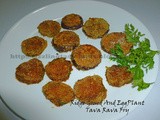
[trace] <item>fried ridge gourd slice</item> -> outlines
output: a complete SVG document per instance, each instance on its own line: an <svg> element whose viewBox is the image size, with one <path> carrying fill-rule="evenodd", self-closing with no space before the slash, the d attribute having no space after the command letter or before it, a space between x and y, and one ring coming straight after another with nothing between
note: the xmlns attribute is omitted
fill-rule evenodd
<svg viewBox="0 0 160 120"><path fill-rule="evenodd" d="M40 55L46 48L47 46L47 41L42 38L38 36L34 36L34 37L29 38L23 41L22 40L21 46L22 52L27 56L33 57L36 56Z"/></svg>
<svg viewBox="0 0 160 120"><path fill-rule="evenodd" d="M72 62L75 66L77 69L82 70L86 70L94 68L100 64L101 60L101 54L100 50L99 50L95 47L93 45L85 44L83 45L81 45L73 50L71 54L71 58Z"/></svg>
<svg viewBox="0 0 160 120"><path fill-rule="evenodd" d="M51 80L59 82L65 81L69 79L70 74L72 70L72 66L71 62L67 60L64 58L59 58L55 59L50 62L45 66L45 70L47 75Z"/></svg>
<svg viewBox="0 0 160 120"><path fill-rule="evenodd" d="M77 81L74 86L74 90L76 98L80 101L86 104L96 104L100 103L105 99L107 95L107 91L103 84L102 79L99 75L94 75L92 76L88 76L84 78Z"/></svg>
<svg viewBox="0 0 160 120"><path fill-rule="evenodd" d="M116 87L120 87L126 84L131 83L133 78L133 74L131 72L127 71L127 67L120 66L116 65L112 65L112 66L107 68L106 70L106 74L105 75L107 80L110 85Z"/></svg>
<svg viewBox="0 0 160 120"><path fill-rule="evenodd" d="M114 49L114 48L116 44L120 44L121 48L122 48L123 52L125 55L129 53L131 48L133 47L133 44L129 42L127 42L126 38L126 34L121 32L113 32L111 33L110 33L106 35L103 36L101 42L101 46L104 51L108 53L111 53L111 50Z"/></svg>
<svg viewBox="0 0 160 120"><path fill-rule="evenodd" d="M44 95L46 98L47 99L51 101L52 103L58 107L62 106L70 102L75 99L75 96L72 88L68 85L64 83L56 82L53 81L49 82L42 87L42 91Z"/></svg>
<svg viewBox="0 0 160 120"><path fill-rule="evenodd" d="M83 25L83 19L80 15L72 13L70 14L69 14L63 17L61 23L62 28L72 30L76 30L82 27Z"/></svg>
<svg viewBox="0 0 160 120"><path fill-rule="evenodd" d="M37 28L40 34L44 36L51 37L53 37L59 33L61 29L61 25L56 21L50 20L46 20L42 22L38 25L38 27Z"/></svg>
<svg viewBox="0 0 160 120"><path fill-rule="evenodd" d="M107 32L108 34L109 29L109 25L110 26L106 20L102 18L89 18L84 24L82 28L82 29L87 36L91 38L95 39L103 37L103 34L104 36Z"/></svg>
<svg viewBox="0 0 160 120"><path fill-rule="evenodd" d="M15 72L16 78L17 80L23 83L29 84L33 84L38 83L42 81L45 73L45 70L43 65L41 61L35 58L32 59L26 62L21 63L16 69L16 74Z"/></svg>
<svg viewBox="0 0 160 120"><path fill-rule="evenodd" d="M66 52L70 51L74 49L78 46L79 46L80 42L80 38L79 37L75 32L71 31L63 31L61 32L54 37L52 41L52 44L57 51L62 52Z"/></svg>

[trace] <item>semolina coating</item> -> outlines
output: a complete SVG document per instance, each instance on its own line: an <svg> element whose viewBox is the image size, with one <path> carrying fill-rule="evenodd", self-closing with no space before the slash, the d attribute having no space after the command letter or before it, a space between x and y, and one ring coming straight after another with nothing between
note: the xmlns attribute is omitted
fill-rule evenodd
<svg viewBox="0 0 160 120"><path fill-rule="evenodd" d="M59 33L61 29L61 25L56 21L50 20L46 20L42 22L37 26L39 27L37 27L40 34L44 36L50 37L51 38L58 34Z"/></svg>
<svg viewBox="0 0 160 120"><path fill-rule="evenodd" d="M78 45L79 47L80 41L79 34L78 36L75 32L71 31L63 31L61 32L54 37L52 41L52 44L57 51L62 52L66 52L71 51L77 47Z"/></svg>
<svg viewBox="0 0 160 120"><path fill-rule="evenodd" d="M16 74L15 72L16 78L17 80L23 83L29 84L33 84L38 83L42 81L45 73L45 70L43 65L41 61L36 58L34 58L26 62L21 63L16 69Z"/></svg>
<svg viewBox="0 0 160 120"><path fill-rule="evenodd" d="M101 18L89 18L84 24L82 28L82 29L87 36L91 38L95 39L103 37L107 32L108 34L109 28L110 25L109 24L105 19Z"/></svg>
<svg viewBox="0 0 160 120"><path fill-rule="evenodd" d="M44 95L46 98L47 99L51 101L52 103L58 107L62 106L70 102L75 99L75 96L72 88L68 85L64 83L54 82L56 81L52 81L50 82L49 82L42 87L42 91Z"/></svg>
<svg viewBox="0 0 160 120"><path fill-rule="evenodd" d="M74 86L74 90L76 98L80 101L86 104L97 104L102 102L107 96L107 90L104 86L102 82L102 78L98 75L94 75L92 76L88 76L84 78L77 81Z"/></svg>
<svg viewBox="0 0 160 120"><path fill-rule="evenodd" d="M34 37L29 38L23 41L22 40L21 46L22 52L27 56L33 57L36 56L40 55L46 48L47 46L47 41L42 38L38 36L34 36Z"/></svg>
<svg viewBox="0 0 160 120"><path fill-rule="evenodd" d="M111 86L118 87L120 87L126 84L131 83L133 78L133 74L127 70L127 67L119 66L115 65L111 65L113 66L107 68L106 71L106 78L108 82Z"/></svg>
<svg viewBox="0 0 160 120"><path fill-rule="evenodd" d="M54 81L61 82L68 80L72 70L72 66L71 62L67 60L64 58L57 58L53 60L46 65L45 68L46 73L49 78Z"/></svg>
<svg viewBox="0 0 160 120"><path fill-rule="evenodd" d="M81 16L77 14L72 13L70 14L69 14L63 17L61 23L62 28L72 30L76 30L82 27L83 25L83 20Z"/></svg>
<svg viewBox="0 0 160 120"><path fill-rule="evenodd" d="M86 70L94 68L100 64L101 60L101 54L100 50L99 50L95 47L93 45L85 44L83 45L81 45L73 50L71 56L72 62L75 66L77 69L82 70Z"/></svg>

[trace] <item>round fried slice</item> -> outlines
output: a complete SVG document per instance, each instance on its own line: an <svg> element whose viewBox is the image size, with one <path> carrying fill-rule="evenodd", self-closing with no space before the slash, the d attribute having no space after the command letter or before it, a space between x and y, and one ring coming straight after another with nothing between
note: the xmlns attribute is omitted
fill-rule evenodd
<svg viewBox="0 0 160 120"><path fill-rule="evenodd" d="M64 58L58 58L56 59L55 59L50 62L45 66L45 70L47 75L51 80L59 82L66 81L69 77L72 70L72 66L71 62L67 60Z"/></svg>
<svg viewBox="0 0 160 120"><path fill-rule="evenodd" d="M89 18L84 24L82 28L85 34L89 37L94 39L99 38L100 38L109 31L109 25L107 21L105 19L101 18Z"/></svg>
<svg viewBox="0 0 160 120"><path fill-rule="evenodd" d="M72 88L68 85L64 83L61 83L52 81L50 82L49 82L45 85L43 86L42 91L46 98L47 99L49 100L54 104L59 107L59 106L63 106L63 105L68 103L75 99L75 96Z"/></svg>
<svg viewBox="0 0 160 120"><path fill-rule="evenodd" d="M71 31L63 31L61 32L55 36L53 40L52 39L52 44L57 51L61 52L65 52L70 51L77 47L77 45L78 47L80 43L80 39L79 37L75 32Z"/></svg>
<svg viewBox="0 0 160 120"><path fill-rule="evenodd" d="M120 44L120 45L122 49L124 54L128 54L130 51L130 50L133 46L133 44L126 41L126 37L125 33L119 32L115 32L108 34L104 36L103 37L101 41L101 45L102 49L108 53L111 53L111 49L115 49L114 48L116 44Z"/></svg>
<svg viewBox="0 0 160 120"><path fill-rule="evenodd" d="M133 77L133 74L131 72L127 71L127 67L117 66L118 65L114 65L112 66L107 68L106 72L105 76L106 74L106 78L108 82L111 86L120 87L131 82Z"/></svg>
<svg viewBox="0 0 160 120"><path fill-rule="evenodd" d="M63 17L61 23L62 28L71 30L75 30L81 28L83 24L83 20L81 16L77 14L71 13L73 14L69 14Z"/></svg>
<svg viewBox="0 0 160 120"><path fill-rule="evenodd" d="M101 62L101 53L97 48L93 46L88 44L83 44L85 45L81 45L73 50L71 56L72 61L76 68L82 70L86 70L94 68Z"/></svg>
<svg viewBox="0 0 160 120"><path fill-rule="evenodd" d="M50 20L46 20L42 22L37 26L39 27L37 27L40 34L44 36L50 37L54 37L56 35L60 32L61 28L60 24L56 21Z"/></svg>
<svg viewBox="0 0 160 120"><path fill-rule="evenodd" d="M88 76L82 79L77 81L74 86L74 90L76 98L80 101L87 104L96 104L100 103L105 99L107 95L107 91L104 86L102 82L102 78L98 75L93 75L95 76Z"/></svg>
<svg viewBox="0 0 160 120"><path fill-rule="evenodd" d="M33 84L38 83L42 81L45 73L44 67L41 61L35 58L34 58L30 60L21 64L16 68L16 72L15 74L18 81L28 84Z"/></svg>
<svg viewBox="0 0 160 120"><path fill-rule="evenodd" d="M47 41L40 37L36 36L29 38L23 41L22 40L21 46L22 52L27 56L33 57L36 56L40 55L45 49L47 46Z"/></svg>

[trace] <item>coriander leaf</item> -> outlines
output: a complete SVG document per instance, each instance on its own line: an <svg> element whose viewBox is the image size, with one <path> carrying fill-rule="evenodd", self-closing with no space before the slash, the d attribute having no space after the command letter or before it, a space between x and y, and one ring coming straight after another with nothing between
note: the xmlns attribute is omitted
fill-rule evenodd
<svg viewBox="0 0 160 120"><path fill-rule="evenodd" d="M140 37L144 36L144 34L142 34L142 33L137 30L139 29L135 29L133 25L131 24L127 24L125 25L125 29L126 37L127 41L133 43L135 45L137 45L140 41Z"/></svg>
<svg viewBox="0 0 160 120"><path fill-rule="evenodd" d="M138 64L139 65L143 62L145 53L144 52L141 48L137 48L135 49L131 49L130 53L127 59L128 59L128 60L131 64L136 65Z"/></svg>
<svg viewBox="0 0 160 120"><path fill-rule="evenodd" d="M111 50L112 56L110 56L110 60L116 61L118 65L128 67L128 69L133 75L133 81L132 83L133 87L138 87L138 91L140 91L149 87L152 83L147 83L143 81L144 74L144 70L146 70L146 72L154 67L154 57L155 55L160 53L160 51L155 51L150 49L150 42L148 38L143 38L141 37L145 35L143 34L136 29L135 28L132 24L126 24L125 27L126 40L129 42L133 43L133 47L127 55L125 55L123 54L123 50L120 45L121 44L116 44L114 48L114 49Z"/></svg>
<svg viewBox="0 0 160 120"><path fill-rule="evenodd" d="M142 82L140 86L138 86L138 91L140 91L146 89L152 84L154 83L147 83L143 81Z"/></svg>
<svg viewBox="0 0 160 120"><path fill-rule="evenodd" d="M111 53L116 56L123 57L124 57L124 54L122 49L119 43L117 43L114 48L111 49Z"/></svg>
<svg viewBox="0 0 160 120"><path fill-rule="evenodd" d="M138 89L136 90L140 91L146 89L152 84L154 83L147 83L142 80L144 79L137 79L139 80L134 80L132 84L133 86L131 87L138 87Z"/></svg>
<svg viewBox="0 0 160 120"><path fill-rule="evenodd" d="M144 73L140 66L137 65L137 66L130 68L129 70L133 75L133 80L137 80L143 78L144 77Z"/></svg>
<svg viewBox="0 0 160 120"><path fill-rule="evenodd" d="M111 54L114 56L110 56L110 60L116 61L118 64L118 65L123 66L129 66L128 63L128 62L125 55L124 54L122 49L119 43L118 44L117 43L113 49L111 49Z"/></svg>
<svg viewBox="0 0 160 120"><path fill-rule="evenodd" d="M147 57L145 60L144 62L143 60L142 67L142 68L146 69L146 72L148 72L148 69L152 69L154 65L154 61L153 58L151 58Z"/></svg>
<svg viewBox="0 0 160 120"><path fill-rule="evenodd" d="M142 65L143 68L146 68L146 72L148 69L152 69L154 66L154 56L157 54L159 54L159 51L148 50L150 51L146 52L146 54L143 62Z"/></svg>
<svg viewBox="0 0 160 120"><path fill-rule="evenodd" d="M160 51L157 51L151 50L146 54L150 57L153 58L156 54L160 54Z"/></svg>
<svg viewBox="0 0 160 120"><path fill-rule="evenodd" d="M150 44L149 39L145 38L145 40L141 42L140 43L139 47L144 51L150 51Z"/></svg>

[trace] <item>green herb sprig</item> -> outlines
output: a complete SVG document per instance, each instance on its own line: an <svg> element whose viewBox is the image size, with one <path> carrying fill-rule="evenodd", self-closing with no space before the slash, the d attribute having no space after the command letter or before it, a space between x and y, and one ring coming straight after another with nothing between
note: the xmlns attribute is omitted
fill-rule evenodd
<svg viewBox="0 0 160 120"><path fill-rule="evenodd" d="M133 81L132 83L133 87L138 87L138 91L139 91L143 90L149 87L152 83L148 83L144 82L143 78L144 76L144 71L147 72L154 67L154 57L155 55L160 53L160 51L155 51L150 49L150 43L149 39L145 38L144 37L142 41L141 39L144 35L136 29L135 28L132 24L126 24L125 27L126 40L129 42L133 43L133 48L131 48L131 50L129 54L125 55L124 56L123 51L120 45L121 44L116 44L114 49L111 50L112 56L111 54L110 59L117 62L119 66L124 66L128 67L128 69L133 75Z"/></svg>

